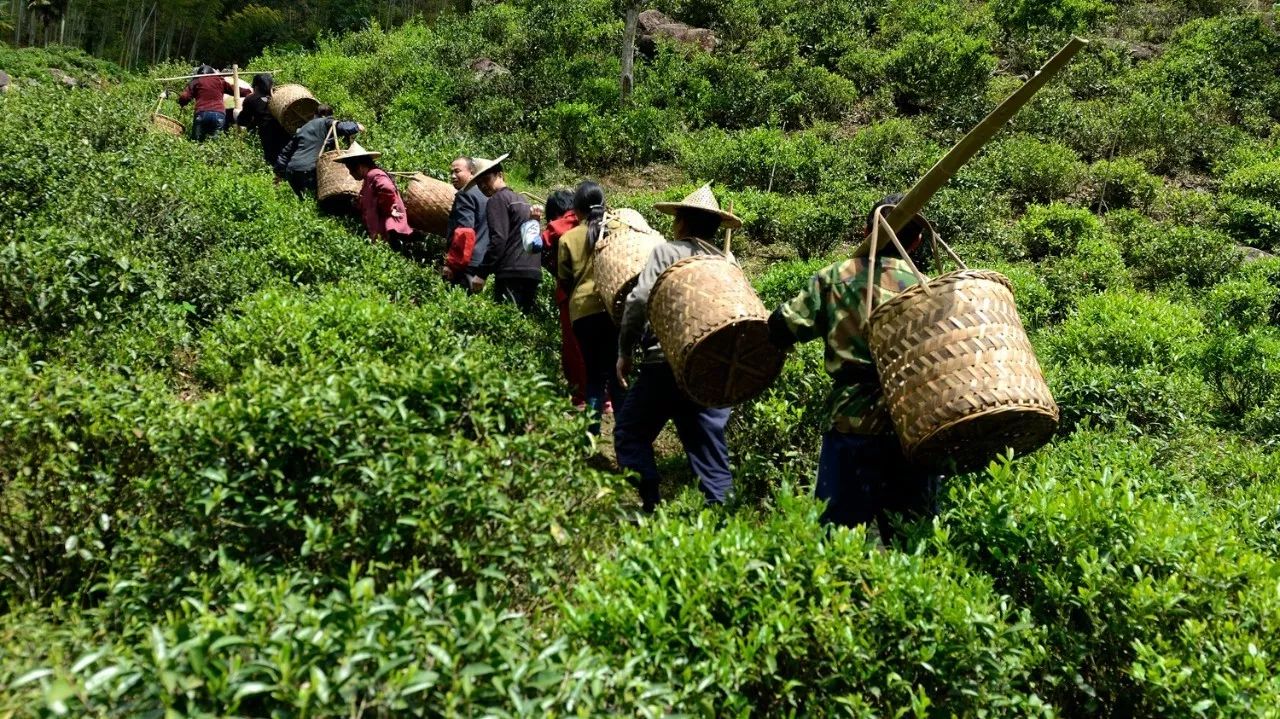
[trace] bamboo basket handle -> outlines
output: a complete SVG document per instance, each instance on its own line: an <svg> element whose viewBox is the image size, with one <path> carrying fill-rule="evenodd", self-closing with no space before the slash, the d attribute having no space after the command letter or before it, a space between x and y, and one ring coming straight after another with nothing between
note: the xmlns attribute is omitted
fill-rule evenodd
<svg viewBox="0 0 1280 719"><path fill-rule="evenodd" d="M155 108L152 113L153 115L158 114L162 106L165 99L165 93L162 91L158 100Z"/></svg>
<svg viewBox="0 0 1280 719"><path fill-rule="evenodd" d="M329 126L325 139L321 149L321 154L328 152L327 148L331 137L334 141L335 149L340 149L337 139L336 130L337 121L333 121Z"/></svg>
<svg viewBox="0 0 1280 719"><path fill-rule="evenodd" d="M864 308L865 315L864 319L869 323L871 314L873 297L877 276L876 254L880 243L880 233L884 232L897 250L901 258L905 261L926 294L932 294L932 290L929 284L929 278L918 268L901 243L885 214L885 210L893 206L884 205L876 209L875 223L872 228L868 252L868 274Z"/></svg>
<svg viewBox="0 0 1280 719"><path fill-rule="evenodd" d="M733 231L732 227L726 228L723 250L726 257L730 256L731 243ZM733 203L731 199L727 205L726 211L731 215L733 212Z"/></svg>

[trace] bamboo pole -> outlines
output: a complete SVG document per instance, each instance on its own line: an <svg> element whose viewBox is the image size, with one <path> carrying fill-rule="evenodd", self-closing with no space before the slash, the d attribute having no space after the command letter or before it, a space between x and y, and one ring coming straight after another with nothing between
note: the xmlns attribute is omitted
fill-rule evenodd
<svg viewBox="0 0 1280 719"><path fill-rule="evenodd" d="M181 76L154 79L153 81L160 82L181 80L201 77L204 75L185 75ZM208 75L215 76L225 77L234 76L238 76L238 72L215 72ZM243 72L256 74L265 73L277 73L281 70L260 70L252 71L246 70Z"/></svg>
<svg viewBox="0 0 1280 719"><path fill-rule="evenodd" d="M730 254L731 243L733 231L733 227L726 227L725 236L723 249L726 256ZM726 210L729 214L733 214L733 203L731 199L727 204Z"/></svg>
<svg viewBox="0 0 1280 719"><path fill-rule="evenodd" d="M1078 37L1073 38L1017 90L999 105L968 133L922 177L918 180L889 214L888 223L896 233L902 229L923 207L932 196L971 158L1051 79L1059 73L1088 41ZM878 251L888 239L883 232L879 238Z"/></svg>
<svg viewBox="0 0 1280 719"><path fill-rule="evenodd" d="M238 64L233 63L232 67L233 87L233 96L234 104L232 114L232 122L238 127L238 117L242 108L242 101L240 87Z"/></svg>

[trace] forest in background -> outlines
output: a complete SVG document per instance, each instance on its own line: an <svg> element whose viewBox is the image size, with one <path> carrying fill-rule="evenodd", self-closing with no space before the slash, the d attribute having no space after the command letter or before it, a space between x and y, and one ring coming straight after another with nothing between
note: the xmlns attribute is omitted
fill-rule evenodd
<svg viewBox="0 0 1280 719"><path fill-rule="evenodd" d="M746 221L734 248L768 307L790 297L817 268L848 253L866 203L909 184L1073 32L1092 44L925 209L967 261L1006 273L1063 417L1050 446L947 481L938 520L910 525L902 545L883 553L859 531L826 531L811 496L827 386L819 345L800 346L767 394L736 409L730 436L738 498L728 509L704 510L679 455L663 444L670 505L636 522L633 490L582 447L585 420L571 410L558 371L549 282L536 319L444 287L433 271L366 241L353 219L324 216L273 182L252 138L233 134L202 145L147 130L162 78L188 69L186 59L133 70L67 47L0 48L0 67L15 79L0 101L7 170L0 178L0 716L590 716L594 715L1280 717L1280 258L1280 40L1270 6L1226 0L1160 2L673 0L654 7L717 35L712 49L659 39L637 58L633 93L619 96L624 12L611 2L520 0L397 25L376 23L236 60L277 70L369 128L361 140L391 169L443 174L454 155L511 153L510 180L533 193L598 176L615 206L635 207L665 229L651 202L679 198L707 179Z"/></svg>

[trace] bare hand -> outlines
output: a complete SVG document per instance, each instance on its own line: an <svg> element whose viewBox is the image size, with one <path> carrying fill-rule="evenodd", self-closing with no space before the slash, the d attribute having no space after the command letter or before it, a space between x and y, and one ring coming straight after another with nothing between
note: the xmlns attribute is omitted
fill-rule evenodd
<svg viewBox="0 0 1280 719"><path fill-rule="evenodd" d="M393 207L391 210L391 217L396 219L403 217L403 213L400 212L398 208Z"/></svg>
<svg viewBox="0 0 1280 719"><path fill-rule="evenodd" d="M454 277L454 270L447 266L445 266L440 269L440 275L444 280L449 281L453 281Z"/></svg>
<svg viewBox="0 0 1280 719"><path fill-rule="evenodd" d="M275 175L273 179L273 183L274 185L278 185L282 182L283 178L279 175Z"/></svg>
<svg viewBox="0 0 1280 719"><path fill-rule="evenodd" d="M485 278L478 276L472 276L469 282L470 292L477 293L483 290L485 283Z"/></svg>
<svg viewBox="0 0 1280 719"><path fill-rule="evenodd" d="M544 214L544 207L539 204L533 204L530 209L530 219L541 220Z"/></svg>
<svg viewBox="0 0 1280 719"><path fill-rule="evenodd" d="M628 389L630 385L627 378L631 374L633 367L632 359L628 356L619 356L617 360L616 367L617 378L620 384L624 389Z"/></svg>

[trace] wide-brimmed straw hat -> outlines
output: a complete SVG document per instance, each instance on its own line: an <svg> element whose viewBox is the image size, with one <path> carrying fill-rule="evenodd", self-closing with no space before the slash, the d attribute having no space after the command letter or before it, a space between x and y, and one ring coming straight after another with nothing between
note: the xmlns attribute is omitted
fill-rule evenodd
<svg viewBox="0 0 1280 719"><path fill-rule="evenodd" d="M661 202L653 204L654 209L660 212L673 215L682 210L701 211L719 216L723 225L730 228L739 228L742 224L741 219L729 212L722 210L711 189L711 183L707 183L689 195L679 202Z"/></svg>
<svg viewBox="0 0 1280 719"><path fill-rule="evenodd" d="M345 164L352 161L360 159L367 158L374 160L380 157L382 153L375 151L370 151L365 149L358 143L353 142L349 149L334 159L338 162Z"/></svg>
<svg viewBox="0 0 1280 719"><path fill-rule="evenodd" d="M927 241L935 231L930 221L921 214L916 214L904 225L903 230L910 228L918 228L922 237L922 241ZM854 250L853 257L868 257L870 252L872 233L868 231L868 234ZM892 247L892 242L882 229L882 247ZM886 202L882 207L886 218L895 205ZM902 235L902 229L897 234Z"/></svg>
<svg viewBox="0 0 1280 719"><path fill-rule="evenodd" d="M499 167L503 161L510 157L510 153L505 153L492 160L481 158L475 158L476 169L468 183L463 188L464 191L473 186L481 176Z"/></svg>

